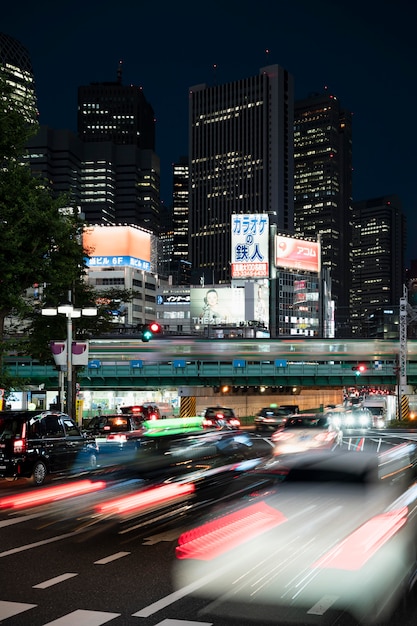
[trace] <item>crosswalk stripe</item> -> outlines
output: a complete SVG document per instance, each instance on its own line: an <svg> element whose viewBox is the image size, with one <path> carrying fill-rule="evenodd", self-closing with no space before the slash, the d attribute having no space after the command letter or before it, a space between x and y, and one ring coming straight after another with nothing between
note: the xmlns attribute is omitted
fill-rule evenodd
<svg viewBox="0 0 417 626"><path fill-rule="evenodd" d="M34 588L45 589L49 587L64 581L70 578L74 577L78 575L77 573L66 573L61 575L37 584L32 587Z"/></svg>
<svg viewBox="0 0 417 626"><path fill-rule="evenodd" d="M75 623L78 626L100 626L120 616L120 613L116 613L82 610L77 610L64 616L46 624L43 626L74 626Z"/></svg>
<svg viewBox="0 0 417 626"><path fill-rule="evenodd" d="M30 604L15 602L4 601L0 601L0 622L5 619L12 617L37 606L36 604Z"/></svg>

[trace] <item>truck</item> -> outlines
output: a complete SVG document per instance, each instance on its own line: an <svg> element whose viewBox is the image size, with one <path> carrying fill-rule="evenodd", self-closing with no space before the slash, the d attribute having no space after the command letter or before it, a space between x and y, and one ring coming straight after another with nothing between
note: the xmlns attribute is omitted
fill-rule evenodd
<svg viewBox="0 0 417 626"><path fill-rule="evenodd" d="M397 398L393 395L366 395L363 399L361 406L370 410L373 415L373 426L379 428L385 427L388 423L396 418L396 412Z"/></svg>

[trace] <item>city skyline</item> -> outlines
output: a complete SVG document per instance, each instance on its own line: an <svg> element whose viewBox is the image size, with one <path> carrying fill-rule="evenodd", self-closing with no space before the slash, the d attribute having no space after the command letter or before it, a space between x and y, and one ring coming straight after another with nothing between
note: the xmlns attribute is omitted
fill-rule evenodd
<svg viewBox="0 0 417 626"><path fill-rule="evenodd" d="M412 2L400 0L393 10L391 2L350 2L348 14L329 0L318 1L312 6L303 0L293 9L282 2L257 2L256 7L245 1L211 2L208 12L188 1L173 5L163 2L157 16L151 6L123 0L116 6L108 2L63 2L58 5L41 0L35 5L26 7L23 14L19 5L11 6L2 21L2 31L20 41L28 49L34 69L41 124L76 131L78 87L95 82L115 81L119 62L123 62L123 84L140 85L154 110L156 119L156 152L161 160L161 197L165 204L171 204L172 163L188 152L188 89L197 84L220 84L256 75L263 65L276 63L290 72L294 79L296 100L304 98L310 93L327 90L335 95L344 107L353 112L353 201L359 201L391 194L399 195L407 220L408 239L407 262L417 256L412 244L417 222L413 177L415 166L414 147L416 136L407 113L417 99L417 91L412 69L416 53L416 44L412 34Z"/></svg>

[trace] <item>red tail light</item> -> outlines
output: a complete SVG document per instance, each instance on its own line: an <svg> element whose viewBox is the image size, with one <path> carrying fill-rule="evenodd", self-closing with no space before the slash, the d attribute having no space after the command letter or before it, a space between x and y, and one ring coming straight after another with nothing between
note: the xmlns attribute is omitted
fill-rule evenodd
<svg viewBox="0 0 417 626"><path fill-rule="evenodd" d="M13 443L13 450L15 454L21 454L25 452L26 452L27 448L26 431L26 423L23 423L21 436L16 438Z"/></svg>
<svg viewBox="0 0 417 626"><path fill-rule="evenodd" d="M157 416L156 413L151 413L148 418L150 420L155 420L159 418Z"/></svg>
<svg viewBox="0 0 417 626"><path fill-rule="evenodd" d="M117 441L124 442L127 440L127 436L124 434L111 434L107 436L107 441Z"/></svg>
<svg viewBox="0 0 417 626"><path fill-rule="evenodd" d="M27 442L26 438L21 437L23 438L15 439L13 445L13 450L15 454L21 454L27 451Z"/></svg>

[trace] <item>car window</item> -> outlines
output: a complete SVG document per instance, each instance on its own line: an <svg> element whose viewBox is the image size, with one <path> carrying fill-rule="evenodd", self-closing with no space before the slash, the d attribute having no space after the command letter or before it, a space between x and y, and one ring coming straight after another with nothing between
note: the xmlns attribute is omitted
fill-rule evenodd
<svg viewBox="0 0 417 626"><path fill-rule="evenodd" d="M23 424L22 420L15 419L11 418L0 418L0 439L10 439L13 437L21 435L22 425Z"/></svg>
<svg viewBox="0 0 417 626"><path fill-rule="evenodd" d="M325 428L328 426L328 422L327 418L319 418L321 417L313 418L309 418L296 417L288 419L285 423L285 428Z"/></svg>
<svg viewBox="0 0 417 626"><path fill-rule="evenodd" d="M62 424L56 415L48 415L41 419L44 421L45 433L47 437L62 437L65 435L63 426Z"/></svg>
<svg viewBox="0 0 417 626"><path fill-rule="evenodd" d="M66 435L72 437L77 436L81 436L78 428L74 422L71 419L67 418L62 420L63 422Z"/></svg>

